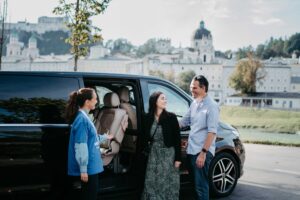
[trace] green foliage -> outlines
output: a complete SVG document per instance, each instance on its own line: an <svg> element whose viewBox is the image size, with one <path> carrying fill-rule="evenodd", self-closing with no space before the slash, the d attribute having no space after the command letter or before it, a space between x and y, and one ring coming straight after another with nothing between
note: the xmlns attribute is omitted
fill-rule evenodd
<svg viewBox="0 0 300 200"><path fill-rule="evenodd" d="M139 47L137 50L137 57L143 57L148 54L157 53L156 48L156 40L157 39L153 38L151 39L150 39L144 44L140 46Z"/></svg>
<svg viewBox="0 0 300 200"><path fill-rule="evenodd" d="M66 24L70 30L71 34L65 41L71 45L71 53L74 54L74 58L75 62L74 71L77 71L77 61L80 56L86 56L88 52L88 46L85 45L89 44L94 43L102 39L101 35L98 33L101 31L99 27L92 26L91 21L92 17L104 12L107 7L110 0L95 1L93 0L76 0L75 2L69 3L65 0L59 0L59 5L53 11L54 14L67 16L69 20Z"/></svg>
<svg viewBox="0 0 300 200"><path fill-rule="evenodd" d="M68 32L60 31L51 31L40 34L36 32L19 31L17 32L19 39L20 42L24 43L25 46L28 46L28 42L30 37L33 35L37 40L37 47L39 50L40 55L48 55L52 53L56 55L61 55L69 53L70 45L64 42L65 40L68 36ZM7 44L9 40L7 40L6 42L5 40L5 45ZM6 52L6 47L4 50L5 54Z"/></svg>
<svg viewBox="0 0 300 200"><path fill-rule="evenodd" d="M190 84L193 77L196 76L195 72L192 70L188 70L190 71L182 72L178 75L178 78L176 84L182 89L186 92L189 93L190 91Z"/></svg>
<svg viewBox="0 0 300 200"><path fill-rule="evenodd" d="M134 47L128 40L123 38L120 38L114 41L112 40L108 40L106 43L105 47L110 49L112 54L120 53L126 55L130 55Z"/></svg>
<svg viewBox="0 0 300 200"><path fill-rule="evenodd" d="M259 44L256 48L255 51L252 46L245 47L239 48L237 52L236 51L236 56L238 60L243 58L247 58L247 54L255 52L255 56L261 59L268 59L272 57L290 57L293 52L296 51L296 52L300 51L300 33L296 33L287 39L283 39L281 38L276 39L272 37L267 41L263 44ZM224 54L220 53L218 53L222 55Z"/></svg>
<svg viewBox="0 0 300 200"><path fill-rule="evenodd" d="M286 43L285 50L286 52L291 53L296 50L300 51L300 33L295 33L297 34L292 35Z"/></svg>
<svg viewBox="0 0 300 200"><path fill-rule="evenodd" d="M263 80L266 75L266 73L261 62L258 60L253 58L251 54L248 54L248 59L243 59L239 61L236 65L235 70L231 76L230 79L229 85L233 88L238 91L241 91L241 93L255 93L256 91L256 82L259 82Z"/></svg>
<svg viewBox="0 0 300 200"><path fill-rule="evenodd" d="M70 44L68 44L64 42L67 37L68 37L68 33L63 31L48 31L50 32L46 32L39 37L37 37L37 45L40 51L40 54L43 55L48 55L52 53L53 53L57 55L67 54L69 49L70 49Z"/></svg>
<svg viewBox="0 0 300 200"><path fill-rule="evenodd" d="M236 58L239 60L245 58L247 58L247 54L250 53L252 53L254 51L252 46L250 45L247 47L239 48L237 52L236 53Z"/></svg>

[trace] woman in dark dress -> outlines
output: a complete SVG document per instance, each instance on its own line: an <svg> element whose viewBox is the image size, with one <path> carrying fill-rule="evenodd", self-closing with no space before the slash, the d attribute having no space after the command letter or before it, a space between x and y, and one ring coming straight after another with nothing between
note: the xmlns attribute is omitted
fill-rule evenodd
<svg viewBox="0 0 300 200"><path fill-rule="evenodd" d="M179 168L181 163L180 130L176 115L166 111L167 98L162 92L155 92L150 96L149 103L149 112L146 117L146 138L145 142L151 141L152 145L148 159L145 180L144 190L142 196L142 200L174 200L179 199L180 179Z"/></svg>

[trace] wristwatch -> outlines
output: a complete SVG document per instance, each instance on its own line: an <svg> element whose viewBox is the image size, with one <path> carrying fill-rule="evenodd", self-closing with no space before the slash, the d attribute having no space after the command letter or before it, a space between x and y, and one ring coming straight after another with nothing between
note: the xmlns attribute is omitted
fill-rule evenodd
<svg viewBox="0 0 300 200"><path fill-rule="evenodd" d="M207 150L204 148L203 147L201 151L204 153L207 153Z"/></svg>

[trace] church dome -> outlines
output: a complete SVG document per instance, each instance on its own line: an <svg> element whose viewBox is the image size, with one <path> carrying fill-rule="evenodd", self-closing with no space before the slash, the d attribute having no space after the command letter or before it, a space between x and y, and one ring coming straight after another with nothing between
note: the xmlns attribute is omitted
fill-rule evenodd
<svg viewBox="0 0 300 200"><path fill-rule="evenodd" d="M202 21L201 20L199 29L196 30L193 38L196 40L202 39L204 37L211 37L211 34L209 30L205 29L204 21Z"/></svg>

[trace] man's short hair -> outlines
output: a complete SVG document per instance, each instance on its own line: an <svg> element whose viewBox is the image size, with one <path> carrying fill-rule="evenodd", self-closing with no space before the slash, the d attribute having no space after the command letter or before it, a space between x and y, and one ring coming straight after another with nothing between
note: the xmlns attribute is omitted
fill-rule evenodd
<svg viewBox="0 0 300 200"><path fill-rule="evenodd" d="M208 82L206 78L202 75L198 75L193 78L194 81L198 81L199 83L199 87L201 87L205 86L205 91L208 92L209 83Z"/></svg>

